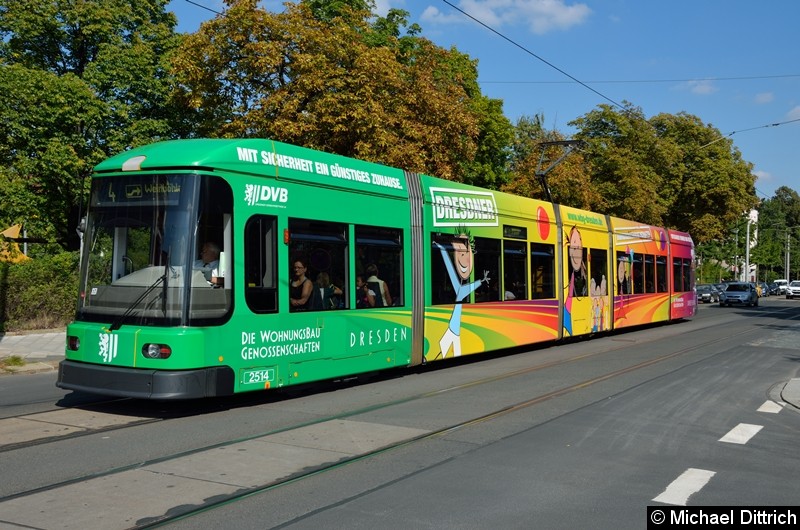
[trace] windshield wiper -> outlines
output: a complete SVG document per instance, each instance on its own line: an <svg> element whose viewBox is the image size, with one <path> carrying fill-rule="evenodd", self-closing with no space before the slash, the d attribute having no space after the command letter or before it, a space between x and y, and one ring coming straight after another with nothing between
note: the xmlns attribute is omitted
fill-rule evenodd
<svg viewBox="0 0 800 530"><path fill-rule="evenodd" d="M162 298L162 312L165 318L167 313L167 298L169 278L169 274L171 270L170 264L171 246L167 253L164 270L164 274L162 277L163 281Z"/></svg>
<svg viewBox="0 0 800 530"><path fill-rule="evenodd" d="M167 276L168 264L165 269L165 273L154 281L128 308L123 314L116 318L109 328L109 331L113 331L119 329L126 319L128 317L133 313L136 308L159 284L163 283L166 288L167 282ZM162 296L166 297L166 292Z"/></svg>

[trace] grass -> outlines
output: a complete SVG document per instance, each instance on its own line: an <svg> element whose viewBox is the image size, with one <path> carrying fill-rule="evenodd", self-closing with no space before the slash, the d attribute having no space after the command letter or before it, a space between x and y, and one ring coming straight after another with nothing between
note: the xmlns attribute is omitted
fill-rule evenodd
<svg viewBox="0 0 800 530"><path fill-rule="evenodd" d="M12 355L4 358L0 358L0 368L4 368L14 366L24 366L25 362L23 358L16 355Z"/></svg>

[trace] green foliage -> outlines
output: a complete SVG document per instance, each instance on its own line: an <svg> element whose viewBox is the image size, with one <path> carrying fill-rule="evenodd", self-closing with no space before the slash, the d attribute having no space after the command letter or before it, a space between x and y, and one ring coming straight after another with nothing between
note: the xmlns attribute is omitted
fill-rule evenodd
<svg viewBox="0 0 800 530"><path fill-rule="evenodd" d="M84 179L92 166L104 157L104 152L86 141L86 136L101 126L106 115L106 107L81 80L71 74L60 76L46 71L30 69L19 65L0 66L0 119L10 133L0 138L0 224L7 226L17 223L24 223L30 236L64 244L72 236L78 220L76 215L70 219L70 213L83 197L88 181Z"/></svg>
<svg viewBox="0 0 800 530"><path fill-rule="evenodd" d="M464 161L464 181L471 184L492 189L500 189L508 180L508 167L511 151L510 146L514 133L513 127L502 111L502 101L481 96L473 99L473 103L476 115L481 117L477 142L477 150L474 158Z"/></svg>
<svg viewBox="0 0 800 530"><path fill-rule="evenodd" d="M373 0L300 0L310 8L310 11L316 19L326 22L330 21L337 17L346 16L351 13L361 11L371 11L375 5Z"/></svg>
<svg viewBox="0 0 800 530"><path fill-rule="evenodd" d="M725 237L729 227L757 204L752 165L741 159L741 153L717 130L703 124L699 118L683 113L677 115L661 114L647 120L640 109L627 104L621 112L606 104L570 123L580 129L575 137L587 141L587 160L591 167L591 185L603 201L602 208L594 208L615 215L689 232L697 243Z"/></svg>
<svg viewBox="0 0 800 530"><path fill-rule="evenodd" d="M133 146L172 136L185 121L179 107L167 105L174 81L168 69L170 56L182 38L174 32L175 16L165 11L167 0L93 0L76 2L69 0L0 0L0 119L9 134L0 136L0 224L24 223L30 237L46 240L68 248L77 248L78 240L75 230L88 187L88 174L94 165L107 156Z"/></svg>
<svg viewBox="0 0 800 530"><path fill-rule="evenodd" d="M12 355L5 358L0 358L0 368L4 367L25 366L25 360L20 356L16 355Z"/></svg>
<svg viewBox="0 0 800 530"><path fill-rule="evenodd" d="M176 17L165 9L169 0L0 0L0 120L7 134L0 135L0 228L24 222L29 236L54 242L29 249L38 258L62 247L77 248L76 223L83 210L91 167L108 155L160 139L193 136L226 137L265 137L536 198L545 197L536 173L558 159L563 151L557 147L540 148L540 142L565 139L561 132L544 130L544 116L522 117L514 127L502 113L502 102L485 97L480 90L477 61L455 48L447 49L432 44L404 10L390 9L385 16L374 15L375 0L297 0L278 14L265 11L258 0L225 0L227 10L188 36L175 33ZM727 240L756 201L752 168L727 136L688 113L660 114L647 119L641 110L627 102L622 110L604 104L571 122L587 147L568 156L546 176L555 202L688 231L700 244ZM783 187L762 206L761 227L783 227L782 238L761 238L752 252L757 263L782 270L787 229L793 247L800 223L800 196ZM726 248L721 263L743 253L743 237L737 249Z"/></svg>
<svg viewBox="0 0 800 530"><path fill-rule="evenodd" d="M356 2L286 4L285 12L273 13L260 9L254 0L233 1L223 15L203 25L197 33L188 36L173 62L178 82L176 101L194 110L197 136L265 137L456 180L474 178L468 172L478 172L486 182L503 181L504 159L494 154L498 138L502 139L503 117L497 111L498 106L481 101L475 61L456 50L445 50L426 40L408 35L403 42L396 36L406 21L399 11L373 25L369 11L350 9ZM476 158L482 131L488 150Z"/></svg>
<svg viewBox="0 0 800 530"><path fill-rule="evenodd" d="M775 195L771 198L763 201L759 208L758 224L752 228L754 246L751 252L751 263L757 264L762 268L775 272L777 278L794 278L800 271L800 262L798 258L800 246L800 200L798 193L784 186L777 189ZM786 272L786 254L788 250L790 259L788 276Z"/></svg>
<svg viewBox="0 0 800 530"><path fill-rule="evenodd" d="M44 257L17 264L0 263L0 329L7 331L54 328L64 326L74 317L78 282L78 254L73 252L64 252L48 257Z"/></svg>
<svg viewBox="0 0 800 530"><path fill-rule="evenodd" d="M598 196L590 181L589 166L581 152L575 150L565 157L565 147L557 145L542 145L548 142L559 142L565 140L564 136L557 131L549 131L544 128L544 116L540 114L532 117L523 116L516 124L509 163L513 177L502 189L508 192L528 197L548 200L542 182L537 174L546 172L544 181L549 189L554 202L580 208L605 211L602 197Z"/></svg>

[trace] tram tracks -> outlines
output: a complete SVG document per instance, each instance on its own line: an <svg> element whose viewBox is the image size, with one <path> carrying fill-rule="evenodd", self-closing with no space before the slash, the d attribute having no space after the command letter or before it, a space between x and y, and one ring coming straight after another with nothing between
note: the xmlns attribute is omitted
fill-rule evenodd
<svg viewBox="0 0 800 530"><path fill-rule="evenodd" d="M344 466L384 453L445 436L456 431L494 420L504 416L586 388L692 352L701 351L715 341L709 340L689 346L631 365L523 400L479 416L454 423L429 432L395 442L372 451L356 455L351 458L329 463L312 470L304 471L285 479L235 494L227 498L178 514L170 515L143 525L137 528L159 528L179 520L188 519L200 513L225 505L302 480L339 469ZM607 354L610 350L570 358L569 361L548 363L544 365L518 370L504 377L512 377L591 357L603 353ZM429 393L427 397L501 379L499 376L437 391ZM731 333L728 338L732 339L750 333L749 328ZM624 345L613 350L624 349Z"/></svg>
<svg viewBox="0 0 800 530"><path fill-rule="evenodd" d="M226 399L190 401L188 406L185 401L160 404L123 398L114 398L86 405L58 408L27 414L17 414L0 419L0 453L87 435L110 432L158 422L178 417L208 413L220 409L216 404ZM626 331L611 336L613 341L622 341L620 345L589 353L559 359L516 370L474 380L462 384L405 397L401 399L372 405L337 416L313 421L320 422L397 405L406 402L423 399L432 395L460 390L562 365L580 361L626 348L632 343L645 344L658 339L623 339L625 335L639 330ZM264 393L250 393L227 398L232 402L222 406L247 407L264 403ZM306 385L301 390L295 387L273 390L273 396L282 392L289 395L310 392L345 380L336 380ZM472 357L460 359L462 363L482 362L497 356L505 356L515 354L506 352L498 354L491 353L477 358ZM382 377L402 377L408 373L403 368L381 373ZM419 367L411 369L418 373L430 370L446 370L450 367L437 363L429 368ZM288 430L305 426L300 424L286 427L281 430ZM266 431L252 436L257 437L272 434ZM542 344L545 350L553 344ZM577 342L587 339L578 337Z"/></svg>
<svg viewBox="0 0 800 530"><path fill-rule="evenodd" d="M104 480L113 482L115 477L137 472L160 478L178 477L182 479L224 485L225 491L215 491L200 503L182 502L180 510L171 509L137 518L134 524L118 526L143 528L156 526L275 488L395 449L435 438L539 404L692 352L703 351L715 340L699 341L688 339L691 344L651 358L522 399L518 399L503 406L429 429L399 429L364 421L364 417L389 409L436 399L451 393L474 391L479 387L536 373L631 348L630 335L623 341L614 341L616 335L605 346L593 352L574 355L470 380L465 382L353 409L226 442L213 444L139 463L131 464L17 493L0 498L0 522L5 506L22 503L35 497L61 494L66 490L78 491L97 481ZM238 453L253 455L267 448L267 452L290 446L305 455L296 469L283 469L269 480L234 481L210 476L213 471L201 477L185 471L200 462L220 461L214 454L228 455ZM335 436L361 436L375 438L375 445L368 444L355 451L342 451L340 447L315 446L310 440L323 438L331 433ZM634 344L641 349L663 338L638 333ZM750 328L740 326L727 337L732 339L750 332ZM230 470L236 465L228 463L223 468ZM694 334L690 329L684 336Z"/></svg>

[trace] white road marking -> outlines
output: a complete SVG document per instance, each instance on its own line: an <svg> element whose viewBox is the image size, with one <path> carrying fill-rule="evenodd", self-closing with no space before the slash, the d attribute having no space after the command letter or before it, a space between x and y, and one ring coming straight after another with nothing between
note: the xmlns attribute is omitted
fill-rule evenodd
<svg viewBox="0 0 800 530"><path fill-rule="evenodd" d="M784 409L782 405L771 400L766 400L757 410L758 412L777 413Z"/></svg>
<svg viewBox="0 0 800 530"><path fill-rule="evenodd" d="M745 444L757 433L764 427L764 426L741 423L735 427L724 436L717 441L722 442L740 444Z"/></svg>
<svg viewBox="0 0 800 530"><path fill-rule="evenodd" d="M674 505L685 506L690 496L704 487L717 472L693 468L689 468L677 478L659 495L652 500L654 501Z"/></svg>

